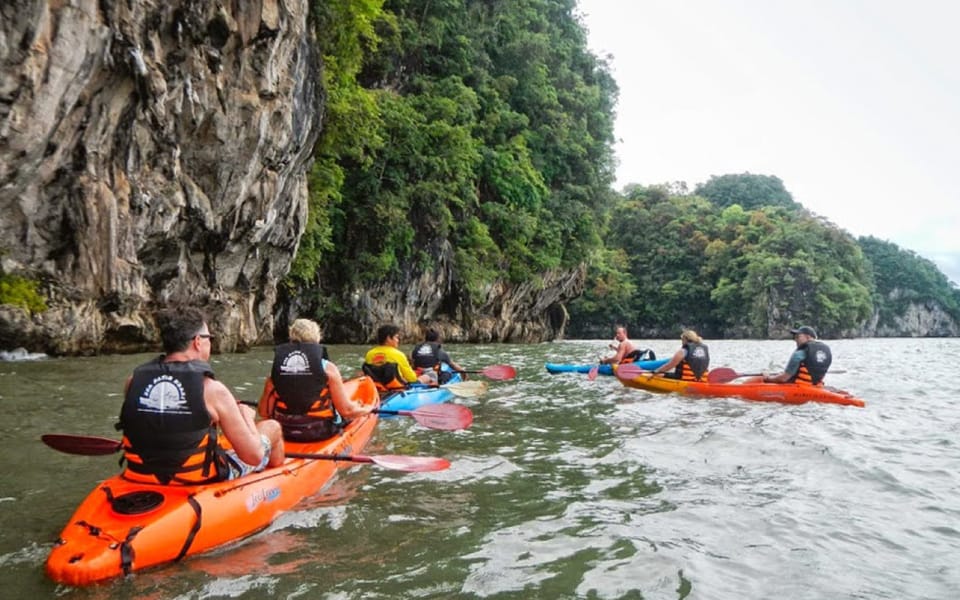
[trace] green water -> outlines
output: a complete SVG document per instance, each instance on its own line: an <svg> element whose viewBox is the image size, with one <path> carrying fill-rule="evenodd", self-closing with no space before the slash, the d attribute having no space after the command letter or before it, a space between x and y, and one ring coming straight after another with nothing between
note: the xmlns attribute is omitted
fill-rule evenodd
<svg viewBox="0 0 960 600"><path fill-rule="evenodd" d="M60 432L116 437L114 426L126 375L149 354L0 363L0 400L7 409L0 439L0 589L9 598L706 598L960 598L960 450L959 384L942 358L960 352L960 340L851 340L832 342L836 368L846 370L828 381L868 401L866 409L810 404L798 406L660 396L625 388L612 378L546 374L544 362L585 362L605 352L606 340L530 345L450 346L454 359L469 368L511 363L520 372L514 382L492 382L485 397L460 401L475 411L474 427L462 432L427 431L408 418L383 421L365 453L404 453L443 456L453 461L447 472L408 474L361 465L342 472L327 488L256 536L217 552L89 588L66 588L45 579L42 566L51 544L85 495L117 469L116 458L61 455L39 443L41 433ZM257 400L272 357L269 348L213 358L214 370L243 400ZM748 371L783 366L792 342L711 342L713 364ZM355 373L365 347L333 346L330 353L346 374ZM674 341L645 341L663 357L674 351Z"/></svg>

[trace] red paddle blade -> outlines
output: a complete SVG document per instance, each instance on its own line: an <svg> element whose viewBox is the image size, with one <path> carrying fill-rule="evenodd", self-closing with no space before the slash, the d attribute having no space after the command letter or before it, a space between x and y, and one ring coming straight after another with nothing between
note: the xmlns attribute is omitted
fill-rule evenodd
<svg viewBox="0 0 960 600"><path fill-rule="evenodd" d="M54 449L65 453L90 456L107 455L115 453L121 449L121 442L113 439L93 436L85 436L66 434L45 434L40 437L44 444Z"/></svg>
<svg viewBox="0 0 960 600"><path fill-rule="evenodd" d="M587 377L589 381L593 381L597 378L599 371L599 366L593 366L588 372L588 373Z"/></svg>
<svg viewBox="0 0 960 600"><path fill-rule="evenodd" d="M618 364L615 371L618 378L630 380L640 376L652 376L652 371L644 370L640 366L633 363Z"/></svg>
<svg viewBox="0 0 960 600"><path fill-rule="evenodd" d="M427 428L451 431L469 428L473 421L473 413L468 407L457 404L436 404L422 406L411 412L401 411L401 414L409 414L420 424Z"/></svg>
<svg viewBox="0 0 960 600"><path fill-rule="evenodd" d="M709 371L707 375L707 381L710 383L727 383L741 376L733 368L721 367Z"/></svg>
<svg viewBox="0 0 960 600"><path fill-rule="evenodd" d="M507 365L493 365L483 368L481 374L493 380L509 380L516 377L516 370L513 366Z"/></svg>
<svg viewBox="0 0 960 600"><path fill-rule="evenodd" d="M353 458L360 459L369 459L369 461L363 460L360 462L371 462L379 466L395 470L410 472L421 472L440 471L449 468L450 464L449 460L437 457L412 456L406 455L384 455L362 456L358 455Z"/></svg>

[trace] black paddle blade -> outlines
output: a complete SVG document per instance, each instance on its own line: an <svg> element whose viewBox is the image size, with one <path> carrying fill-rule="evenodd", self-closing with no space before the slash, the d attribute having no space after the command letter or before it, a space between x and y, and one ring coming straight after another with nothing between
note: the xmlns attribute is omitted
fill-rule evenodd
<svg viewBox="0 0 960 600"><path fill-rule="evenodd" d="M91 456L108 455L118 452L121 448L121 441L95 436L86 436L66 434L45 434L40 437L44 444L58 451L70 454Z"/></svg>

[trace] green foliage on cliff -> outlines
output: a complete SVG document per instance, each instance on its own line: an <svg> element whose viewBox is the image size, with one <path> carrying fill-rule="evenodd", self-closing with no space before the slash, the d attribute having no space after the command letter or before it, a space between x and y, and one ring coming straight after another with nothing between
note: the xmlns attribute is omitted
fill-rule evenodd
<svg viewBox="0 0 960 600"><path fill-rule="evenodd" d="M383 3L367 2L359 19L352 2L316 2L317 30L326 63L329 113L311 182L310 219L292 276L308 287L316 285L331 293L436 269L436 257L451 256L457 294L467 302L480 299L484 288L501 276L515 282L534 279L548 269L577 266L602 249L599 220L611 194L614 84L604 64L587 51L584 31L575 14L575 0L389 0Z"/></svg>
<svg viewBox="0 0 960 600"><path fill-rule="evenodd" d="M613 321L638 326L649 335L675 335L681 326L691 326L710 336L766 337L799 322L813 323L828 337L861 328L876 306L882 320L901 312L910 301L936 301L956 318L960 313L958 293L930 262L871 238L856 241L845 232L803 210L777 177L746 173L713 177L690 193L683 182L661 187L632 186L623 195L612 192L613 109L618 90L605 64L589 52L574 0L313 0L312 13L324 66L325 122L311 175L308 220L289 279L321 319L349 311L351 293L377 284L406 283L438 269L449 269L452 290L444 290L466 314L495 280L538 281L547 270L590 265L585 295L571 305L571 335L607 335Z"/></svg>
<svg viewBox="0 0 960 600"><path fill-rule="evenodd" d="M383 17L383 0L313 0L311 14L324 67L322 83L326 94L323 134L318 144L315 161L309 177L309 200L307 222L290 274L292 279L301 283L313 281L318 268L333 249L333 219L343 198L342 191L346 172L340 162L348 161L360 164L369 161L368 152L383 145L377 126L378 115L374 95L359 85L356 79L365 56L373 52L379 40L374 29L374 22Z"/></svg>
<svg viewBox="0 0 960 600"><path fill-rule="evenodd" d="M46 300L39 291L37 282L17 275L5 274L0 274L0 304L19 306L34 314L47 310Z"/></svg>
<svg viewBox="0 0 960 600"><path fill-rule="evenodd" d="M911 251L902 249L895 244L869 236L859 238L859 242L868 260L876 285L874 299L881 324L890 324L894 316L902 314L909 304L916 303L920 304L933 303L939 304L953 318L960 321L960 290L954 288L935 264Z"/></svg>
<svg viewBox="0 0 960 600"><path fill-rule="evenodd" d="M633 323L656 335L673 335L683 326L692 327L709 335L767 337L788 324L815 323L827 335L837 335L861 324L872 314L870 270L856 241L846 233L798 208L791 200L747 210L734 201L721 206L697 195L672 195L663 187L633 187L617 206L606 246L628 257L627 273L635 287L629 301L614 303L622 312L610 313L609 285L595 283L610 278L608 273L594 269L584 297L571 304L572 334L607 336L611 322Z"/></svg>
<svg viewBox="0 0 960 600"><path fill-rule="evenodd" d="M712 176L710 180L697 186L693 192L711 201L716 207L723 208L736 204L747 210L751 210L764 207L780 207L793 210L800 209L800 205L795 202L778 177L745 173L716 176Z"/></svg>

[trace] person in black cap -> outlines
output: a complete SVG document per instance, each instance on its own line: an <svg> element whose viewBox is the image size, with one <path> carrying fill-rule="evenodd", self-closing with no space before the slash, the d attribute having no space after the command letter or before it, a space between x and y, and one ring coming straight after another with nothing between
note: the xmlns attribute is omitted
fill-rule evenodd
<svg viewBox="0 0 960 600"><path fill-rule="evenodd" d="M804 325L789 331L794 337L797 348L791 356L784 371L776 375L764 376L764 382L775 383L795 383L809 385L822 385L822 381L828 370L832 361L831 351L827 345L817 339L817 333L812 327Z"/></svg>

